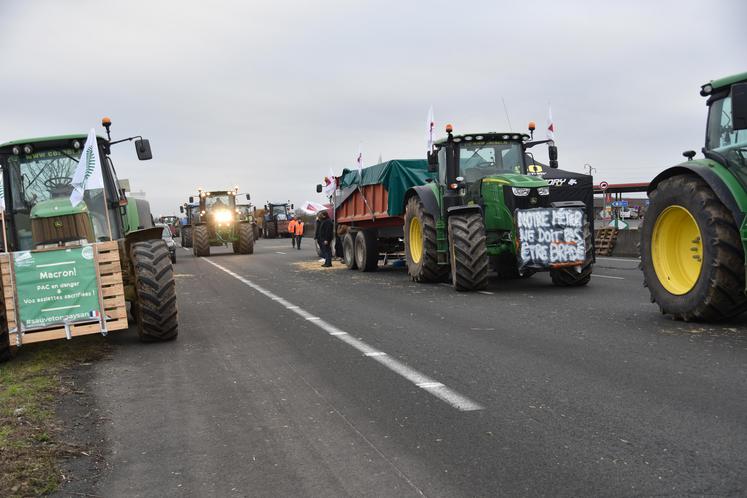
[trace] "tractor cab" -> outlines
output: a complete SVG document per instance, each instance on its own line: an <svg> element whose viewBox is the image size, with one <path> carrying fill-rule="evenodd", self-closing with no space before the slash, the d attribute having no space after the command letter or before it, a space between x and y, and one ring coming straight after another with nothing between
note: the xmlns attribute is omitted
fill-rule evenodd
<svg viewBox="0 0 747 498"><path fill-rule="evenodd" d="M233 225L238 219L236 204L237 189L225 191L205 191L198 188L199 196L199 214L202 221L207 223L216 229Z"/></svg>
<svg viewBox="0 0 747 498"><path fill-rule="evenodd" d="M708 105L709 109L704 150L705 155L731 168L746 185L747 181L747 72L731 77L713 81L701 87L701 95L708 96ZM684 155L690 159L694 156L694 152L688 151Z"/></svg>

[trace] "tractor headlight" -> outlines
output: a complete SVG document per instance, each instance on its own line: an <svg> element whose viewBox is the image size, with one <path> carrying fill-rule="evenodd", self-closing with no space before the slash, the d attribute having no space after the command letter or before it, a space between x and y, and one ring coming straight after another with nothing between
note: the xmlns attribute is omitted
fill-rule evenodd
<svg viewBox="0 0 747 498"><path fill-rule="evenodd" d="M549 196L550 194L550 188L548 187L541 187L537 189L540 196Z"/></svg>
<svg viewBox="0 0 747 498"><path fill-rule="evenodd" d="M232 219L232 214L230 211L226 210L215 211L214 217L217 223L227 223L231 221Z"/></svg>
<svg viewBox="0 0 747 498"><path fill-rule="evenodd" d="M524 197L528 196L530 192L530 188L529 188L512 187L512 192L514 196L520 197Z"/></svg>

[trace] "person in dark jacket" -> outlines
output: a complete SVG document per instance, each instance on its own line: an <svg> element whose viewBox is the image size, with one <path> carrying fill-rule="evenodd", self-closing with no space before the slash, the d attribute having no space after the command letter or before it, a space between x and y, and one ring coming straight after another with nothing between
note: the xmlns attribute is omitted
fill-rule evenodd
<svg viewBox="0 0 747 498"><path fill-rule="evenodd" d="M321 251L325 261L322 267L331 267L332 249L332 241L334 237L334 231L333 224L326 211L322 211L319 216L317 239Z"/></svg>

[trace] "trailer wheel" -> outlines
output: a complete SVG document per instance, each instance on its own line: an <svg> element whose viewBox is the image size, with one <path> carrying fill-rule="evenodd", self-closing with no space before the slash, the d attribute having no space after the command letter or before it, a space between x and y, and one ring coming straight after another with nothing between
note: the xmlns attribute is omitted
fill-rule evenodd
<svg viewBox="0 0 747 498"><path fill-rule="evenodd" d="M140 340L146 342L171 340L177 337L178 331L176 296L174 275L168 248L163 240L158 239L132 243L130 250L131 265L134 276L136 299L136 306L131 307L138 326L138 333Z"/></svg>
<svg viewBox="0 0 747 498"><path fill-rule="evenodd" d="M0 363L11 360L12 356L7 319L4 301L0 299Z"/></svg>
<svg viewBox="0 0 747 498"><path fill-rule="evenodd" d="M254 250L254 237L252 225L248 223L240 223L239 227L238 254L253 254Z"/></svg>
<svg viewBox="0 0 747 498"><path fill-rule="evenodd" d="M488 258L484 222L480 213L466 213L462 214L452 214L448 220L449 244L451 263L452 284L457 291L472 291L481 290L487 288Z"/></svg>
<svg viewBox="0 0 747 498"><path fill-rule="evenodd" d="M193 242L194 246L193 251L194 255L199 257L210 256L210 249L208 229L206 225L196 225L193 230Z"/></svg>
<svg viewBox="0 0 747 498"><path fill-rule="evenodd" d="M378 264L378 260L377 235L375 230L361 230L356 234L355 241L355 262L359 270L363 272L369 272L376 271Z"/></svg>
<svg viewBox="0 0 747 498"><path fill-rule="evenodd" d="M563 267L555 269L550 269L550 276L552 281L555 286L566 287L578 287L586 285L590 282L592 274L593 248L593 239L588 223L584 225L585 247L585 260L587 263L583 265L580 272L574 267Z"/></svg>
<svg viewBox="0 0 747 498"><path fill-rule="evenodd" d="M192 227L188 226L185 226L182 230L182 246L186 248L188 248L192 247Z"/></svg>
<svg viewBox="0 0 747 498"><path fill-rule="evenodd" d="M439 265L437 255L437 232L434 217L427 213L421 201L416 195L408 200L405 211L404 228L404 240L406 260L408 272L414 282L441 282L445 280L449 270L447 265Z"/></svg>
<svg viewBox="0 0 747 498"><path fill-rule="evenodd" d="M344 236L342 241L343 249L343 258L346 266L349 270L353 270L358 269L358 265L356 260L355 247L355 243L354 232L348 231Z"/></svg>
<svg viewBox="0 0 747 498"><path fill-rule="evenodd" d="M648 286L652 301L657 303L662 313L671 315L674 319L688 321L717 321L734 317L747 309L747 298L745 294L744 254L738 228L731 213L703 179L688 175L678 175L662 181L649 195L650 202L641 231L641 266L644 276L644 286Z"/></svg>

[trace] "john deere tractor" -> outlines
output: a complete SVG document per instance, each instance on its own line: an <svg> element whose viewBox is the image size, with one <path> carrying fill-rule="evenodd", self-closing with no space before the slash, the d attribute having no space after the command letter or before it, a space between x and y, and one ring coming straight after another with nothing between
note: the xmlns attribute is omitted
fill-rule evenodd
<svg viewBox="0 0 747 498"><path fill-rule="evenodd" d="M231 244L234 252L238 254L252 254L254 250L254 237L253 228L250 222L242 219L236 204L236 197L238 193L238 188L233 190L221 191L205 191L198 188L199 200L199 216L191 226L194 256L210 256L210 246L223 246ZM189 197L190 204L195 201L194 197ZM247 200L251 197L246 193Z"/></svg>
<svg viewBox="0 0 747 498"><path fill-rule="evenodd" d="M288 229L289 222L292 215L293 204L287 203L273 203L267 202L264 209L265 211L263 222L263 234L265 238L291 237L291 235Z"/></svg>
<svg viewBox="0 0 747 498"><path fill-rule="evenodd" d="M747 297L745 293L745 255L747 251L747 105L747 72L709 82L701 87L701 95L707 98L708 116L702 158L695 159L696 151L684 151L686 161L665 170L655 177L648 188L649 204L641 231L641 265L644 275L644 285L648 287L652 301L657 303L661 312L679 320L692 321L716 321L736 316L747 309Z"/></svg>
<svg viewBox="0 0 747 498"><path fill-rule="evenodd" d="M446 138L438 142L428 156L430 170L438 173L435 180L408 190L405 195L404 240L408 272L415 281L438 282L450 276L456 290L477 290L486 288L488 268L491 264L501 278L527 277L538 271L549 270L554 284L560 286L582 286L590 281L593 258L591 235L587 221L576 235L582 253L575 263L520 265L520 246L517 213L538 208L548 208L545 214L552 214L554 209L584 210L586 205L581 200L550 204L550 190L547 181L527 174L529 163L533 163L527 149L539 144L549 144L550 167L557 168L557 150L553 142L548 140L532 141L529 135L513 133L480 133L454 136L448 124ZM534 125L530 122L530 130L534 132Z"/></svg>
<svg viewBox="0 0 747 498"><path fill-rule="evenodd" d="M130 311L137 323L140 340L145 341L174 340L178 332L175 284L168 248L161 237L162 228L154 228L147 203L127 199L119 184L110 154L113 145L134 139L139 160L146 160L152 157L148 141L138 137L112 141L109 133L111 121L104 117L107 138L77 134L16 140L0 145L0 160L6 209L1 215L2 235L7 251L0 255L3 278L0 305L0 360L9 359L11 346L94 333L104 333L129 327L125 301L132 303Z"/></svg>

